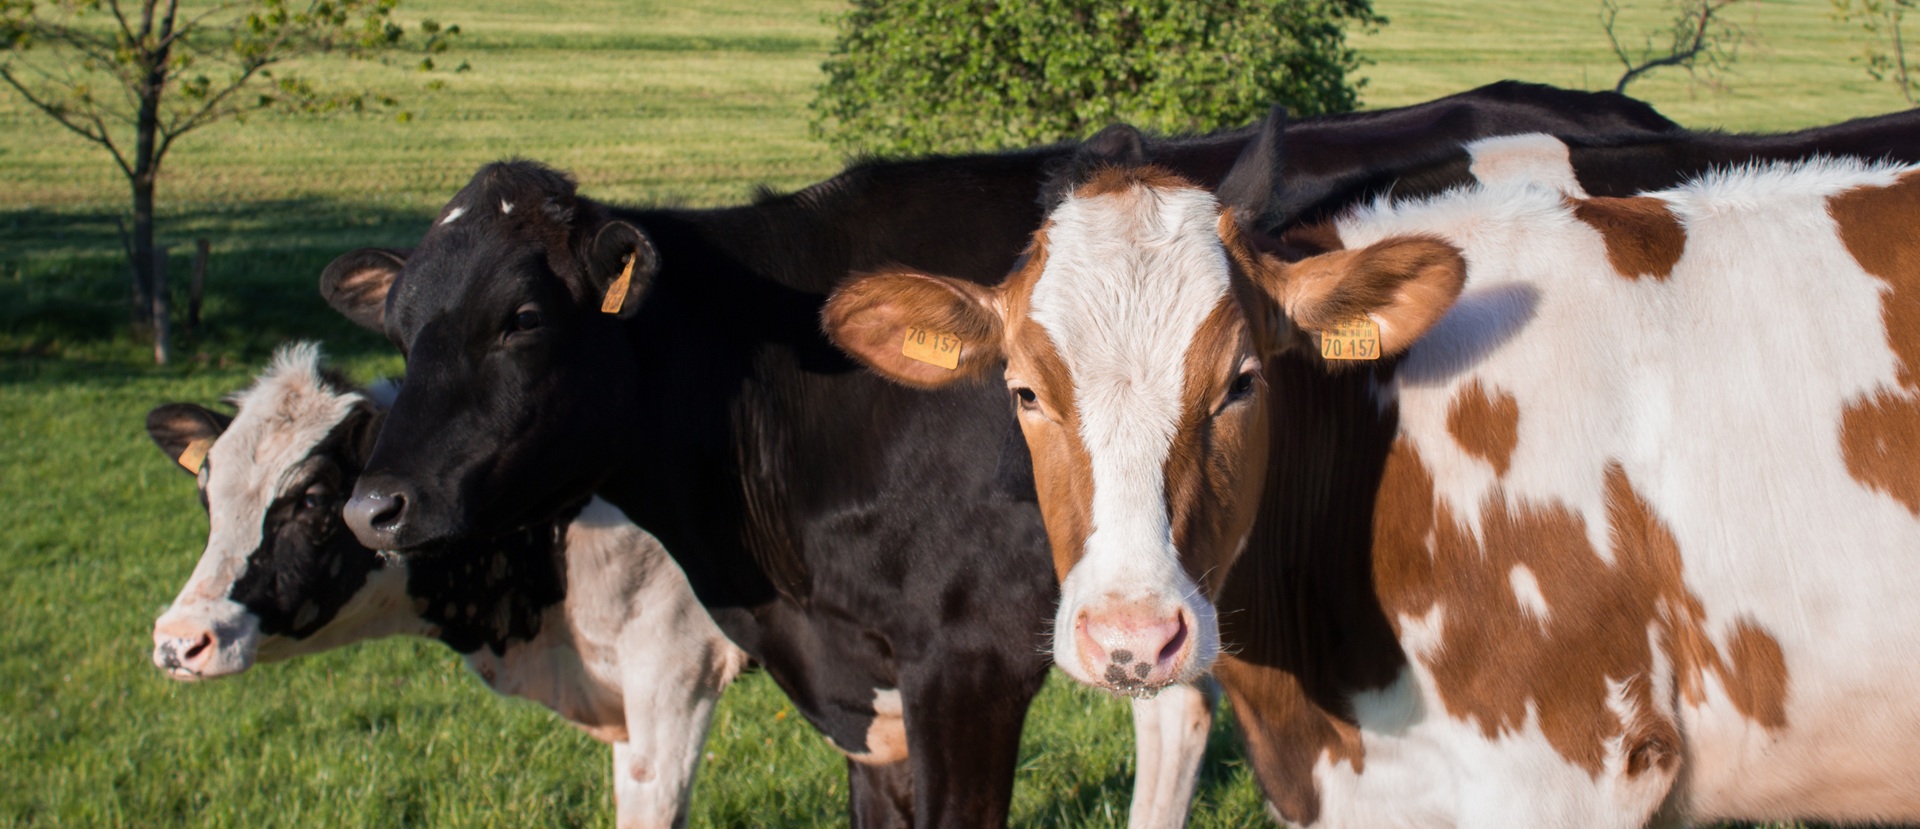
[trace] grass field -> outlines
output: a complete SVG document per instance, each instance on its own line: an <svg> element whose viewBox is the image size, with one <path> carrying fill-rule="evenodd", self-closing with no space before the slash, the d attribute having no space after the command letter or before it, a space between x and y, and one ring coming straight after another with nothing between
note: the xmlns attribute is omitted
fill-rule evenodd
<svg viewBox="0 0 1920 829"><path fill-rule="evenodd" d="M196 687L168 683L147 663L149 625L192 568L205 528L190 482L149 445L139 425L146 409L165 400L211 401L243 384L277 342L318 337L359 378L399 369L386 344L339 321L315 297L312 280L331 257L353 246L408 243L478 163L514 154L573 169L589 194L617 200L708 205L741 200L756 182L791 188L831 174L839 156L808 136L805 110L837 3L711 0L677 3L408 0L405 13L460 23L467 32L454 58L474 65L431 96L422 78L369 63L335 67L400 89L415 119L263 117L193 136L174 156L160 185L162 240L176 250L173 273L185 273L191 238L213 240L206 325L180 336L178 365L156 369L124 332L124 273L113 223L126 195L105 157L0 94L0 529L0 824L93 826L609 825L605 751L536 707L492 697L441 646L391 640ZM1599 32L1597 2L1379 0L1392 24L1357 41L1374 61L1364 99L1373 106L1407 103L1506 76L1601 88L1618 75ZM1749 129L1791 128L1899 108L1901 100L1849 61L1860 46L1820 0L1766 0L1746 23L1757 32L1720 94L1659 73L1633 90L1688 125ZM840 824L845 784L837 756L803 725L763 676L748 678L723 701L698 790L698 826ZM1128 797L1131 734L1124 705L1056 681L1032 713L1014 821L1023 826L1121 826ZM1224 726L1216 739L1195 825L1232 827L1265 822Z"/></svg>

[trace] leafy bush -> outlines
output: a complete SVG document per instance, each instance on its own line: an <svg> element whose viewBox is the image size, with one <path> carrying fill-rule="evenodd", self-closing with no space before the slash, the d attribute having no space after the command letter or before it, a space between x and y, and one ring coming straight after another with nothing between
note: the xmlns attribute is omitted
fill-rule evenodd
<svg viewBox="0 0 1920 829"><path fill-rule="evenodd" d="M827 76L813 105L816 132L842 148L884 155L1015 147L1082 137L1118 119L1161 132L1204 131L1256 121L1276 101L1300 115L1352 110L1361 83L1348 78L1361 59L1346 43L1344 26L1374 27L1387 21L1360 0L854 0L824 68Z"/></svg>

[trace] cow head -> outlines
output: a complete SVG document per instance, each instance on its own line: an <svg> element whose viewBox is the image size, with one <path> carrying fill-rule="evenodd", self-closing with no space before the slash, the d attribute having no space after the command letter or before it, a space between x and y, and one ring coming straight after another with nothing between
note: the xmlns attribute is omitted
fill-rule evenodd
<svg viewBox="0 0 1920 829"><path fill-rule="evenodd" d="M528 161L488 164L448 204L411 254L372 249L349 252L330 265L321 278L321 292L343 315L388 336L408 357L409 377L386 421L367 467L344 511L347 522L364 544L382 549L409 549L456 538L500 534L555 513L584 498L612 466L600 442L630 425L635 403L631 385L617 379L632 375L632 357L620 321L633 317L655 270L654 248L637 227L603 217L598 206L576 197L574 183L564 175Z"/></svg>
<svg viewBox="0 0 1920 829"><path fill-rule="evenodd" d="M1142 161L1138 134L1121 125L1092 138L1058 191L1058 200L1019 267L997 289L926 273L895 271L869 275L842 286L824 309L824 327L837 344L878 373L911 386L935 388L1001 366L1034 461L1041 506L1063 588L1053 636L1055 659L1075 679L1120 692L1145 692L1204 673L1221 650L1212 599L1248 536L1258 511L1269 446L1268 395L1262 368L1288 349L1312 347L1341 324L1364 319L1379 327L1377 349L1386 356L1406 348L1442 315L1462 286L1464 263L1456 250L1430 238L1404 238L1288 263L1259 245L1243 223L1256 223L1277 184L1285 114L1277 111L1220 188L1236 202L1224 209L1214 194Z"/></svg>
<svg viewBox="0 0 1920 829"><path fill-rule="evenodd" d="M317 347L301 345L282 349L255 385L233 397L239 411L233 418L191 403L171 403L153 409L146 420L150 436L178 465L195 476L210 523L206 548L188 583L154 626L154 663L175 679L192 680L243 672L257 659L271 661L402 630L413 617L394 613L407 607L404 575L390 570L342 526L338 511L370 447L379 414L371 399L320 368Z"/></svg>

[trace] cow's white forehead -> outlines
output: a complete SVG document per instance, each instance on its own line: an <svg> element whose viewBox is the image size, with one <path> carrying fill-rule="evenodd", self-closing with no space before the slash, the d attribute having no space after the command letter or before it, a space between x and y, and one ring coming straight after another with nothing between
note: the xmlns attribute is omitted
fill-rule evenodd
<svg viewBox="0 0 1920 829"><path fill-rule="evenodd" d="M1081 435L1089 454L1094 478L1093 521L1095 528L1117 529L1123 515L1160 501L1161 470L1179 420L1187 353L1203 323L1229 292L1228 259L1218 234L1219 205L1210 193L1192 187L1154 188L1137 184L1124 190L1068 199L1050 216L1045 267L1035 283L1029 307L1032 319L1047 332L1071 376Z"/></svg>
<svg viewBox="0 0 1920 829"><path fill-rule="evenodd" d="M282 347L253 386L232 398L239 412L209 452L205 483L211 522L207 556L246 556L260 545L262 519L272 502L290 482L285 478L349 413L363 396L330 388L322 376L320 348L309 342Z"/></svg>

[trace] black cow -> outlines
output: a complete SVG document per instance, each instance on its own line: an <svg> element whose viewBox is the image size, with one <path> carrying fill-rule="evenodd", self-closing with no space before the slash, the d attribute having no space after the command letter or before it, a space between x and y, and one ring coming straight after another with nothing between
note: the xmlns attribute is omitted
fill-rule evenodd
<svg viewBox="0 0 1920 829"><path fill-rule="evenodd" d="M409 383L396 402L346 514L357 535L373 546L405 549L516 526L595 490L663 540L727 635L763 664L807 718L859 762L850 765L854 820L863 825L996 825L1005 822L1022 717L1045 676L1046 627L1056 595L1025 449L1000 388L970 383L933 395L905 390L858 369L821 335L817 316L827 293L849 273L896 263L987 282L1004 275L1040 217L1040 183L1073 153L1065 146L992 155L859 164L825 183L748 206L714 210L628 210L581 198L568 177L526 161L488 165L450 202L410 257L369 249L344 255L322 275L322 293L347 316L387 334L409 357ZM1474 137L1542 129L1581 136L1673 128L1645 105L1614 95L1504 83L1412 108L1304 121L1289 129L1289 168L1331 174L1388 156L1427 159ZM1153 146L1154 158L1203 182L1218 182L1253 130Z"/></svg>

